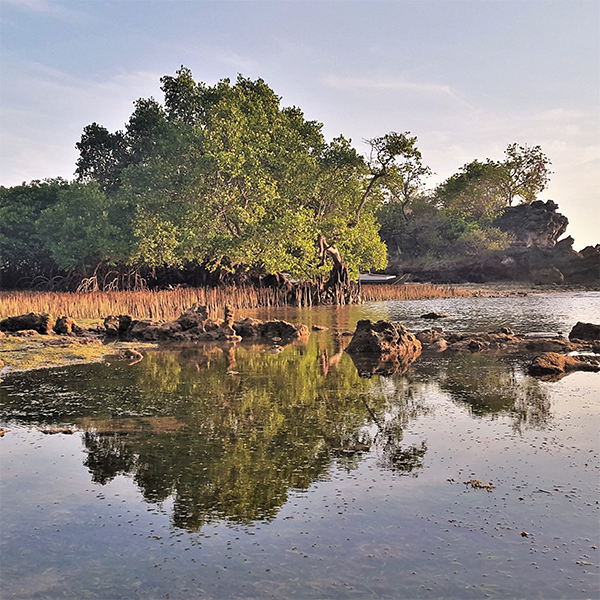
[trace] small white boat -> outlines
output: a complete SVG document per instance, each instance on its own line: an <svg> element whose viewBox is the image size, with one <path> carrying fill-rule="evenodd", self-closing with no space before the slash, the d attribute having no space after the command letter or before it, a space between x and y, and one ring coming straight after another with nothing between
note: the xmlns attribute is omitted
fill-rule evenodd
<svg viewBox="0 0 600 600"><path fill-rule="evenodd" d="M402 275L388 275L372 274L368 273L359 275L359 282L363 284L386 284L390 285L401 284L405 283L410 277L410 273Z"/></svg>

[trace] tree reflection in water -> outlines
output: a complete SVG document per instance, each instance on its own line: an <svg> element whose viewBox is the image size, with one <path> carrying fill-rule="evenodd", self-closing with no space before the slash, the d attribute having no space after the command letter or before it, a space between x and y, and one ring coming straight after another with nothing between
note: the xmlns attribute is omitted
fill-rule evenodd
<svg viewBox="0 0 600 600"><path fill-rule="evenodd" d="M542 428L546 426L550 417L550 401L537 379L523 375L517 363L495 355L474 354L452 356L443 366L436 368L436 377L442 390L450 394L453 400L467 405L473 415L493 417L500 414L507 414L511 417L513 429L519 431L524 427Z"/></svg>
<svg viewBox="0 0 600 600"><path fill-rule="evenodd" d="M84 440L87 455L86 464L96 482L103 483L119 474L132 475L147 501L158 502L174 497L173 523L193 531L216 519L245 524L274 517L286 501L289 489L307 489L313 481L326 477L333 460L347 470L355 467L363 454L375 448L381 450L381 464L405 474L421 467L426 445L401 449L402 430L410 417L419 414L417 403L390 402L389 394L359 377L350 358L343 353L343 339L334 337L287 348L280 354L271 354L263 348L245 346L223 349L208 345L150 354L135 368L137 388L145 391L142 402L161 414L171 413L179 422L162 431L151 417L135 417L131 423L88 420Z"/></svg>
<svg viewBox="0 0 600 600"><path fill-rule="evenodd" d="M94 481L103 485L120 474L132 477L149 503L173 499L173 525L197 531L206 523L218 520L244 524L274 518L292 489L307 489L314 482L328 477L331 465L353 470L366 453L374 453L379 466L403 475L418 473L427 451L427 439L412 445L403 444L403 434L409 422L433 410L427 401L428 393L442 391L480 417L510 414L515 428L544 426L549 417L549 402L537 381L522 375L514 364L491 356L475 355L418 359L406 373L362 379L349 356L342 352L346 341L341 336L315 335L306 345L290 345L278 354L270 354L268 347L245 345L224 348L209 344L180 347L150 353L136 365L97 365L15 376L13 384L2 388L1 412L4 419L44 428L63 423L75 424L84 431L85 463Z"/></svg>

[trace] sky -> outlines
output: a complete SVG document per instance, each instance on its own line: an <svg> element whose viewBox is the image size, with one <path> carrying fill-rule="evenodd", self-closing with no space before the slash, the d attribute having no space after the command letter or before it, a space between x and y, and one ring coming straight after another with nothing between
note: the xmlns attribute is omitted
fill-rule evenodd
<svg viewBox="0 0 600 600"><path fill-rule="evenodd" d="M539 198L554 200L570 222L567 232L575 238L575 250L600 243L600 8L599 0L327 0L154 0L0 0L0 185L9 186L51 177L73 178L78 153L75 147L85 125L96 122L113 131L124 128L136 99L151 96L162 102L159 77L173 74L183 65L191 69L195 80L209 84L241 74L252 79L262 78L282 99L282 106L300 106L307 119L319 121L328 140L343 133L360 152L367 153L365 141L392 131L416 135L424 161L436 173L425 183L433 188L473 159L501 160L508 144L539 145L552 162L551 183Z"/></svg>

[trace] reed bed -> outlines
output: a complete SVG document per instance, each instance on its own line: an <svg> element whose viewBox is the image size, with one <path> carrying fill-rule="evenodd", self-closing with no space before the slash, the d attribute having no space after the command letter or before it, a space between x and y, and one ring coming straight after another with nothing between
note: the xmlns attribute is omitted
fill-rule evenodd
<svg viewBox="0 0 600 600"><path fill-rule="evenodd" d="M207 306L212 317L222 317L226 304L237 310L267 307L281 307L289 305L286 292L267 288L228 286L215 288L182 288L173 290L145 291L119 291L78 293L11 291L0 292L0 318L33 312L49 313L56 317L65 315L75 319L102 319L108 315L126 314L138 319L169 320L175 319L186 309L196 303ZM473 293L451 287L422 284L398 285L362 285L362 301L409 300L465 296Z"/></svg>
<svg viewBox="0 0 600 600"><path fill-rule="evenodd" d="M467 289L444 285L434 285L433 284L413 284L395 285L377 284L363 285L361 295L363 302L378 301L393 301L430 299L445 298L468 297L478 295L476 290Z"/></svg>
<svg viewBox="0 0 600 600"><path fill-rule="evenodd" d="M65 315L75 319L98 319L110 315L126 314L138 319L169 320L176 318L186 309L196 303L207 306L213 317L222 317L225 305L229 305L236 309L245 309L283 305L276 290L244 287L224 287L220 288L185 288L173 290L145 291L121 291L78 293L50 292L32 292L24 291L0 292L0 318L33 312L51 313L54 317Z"/></svg>

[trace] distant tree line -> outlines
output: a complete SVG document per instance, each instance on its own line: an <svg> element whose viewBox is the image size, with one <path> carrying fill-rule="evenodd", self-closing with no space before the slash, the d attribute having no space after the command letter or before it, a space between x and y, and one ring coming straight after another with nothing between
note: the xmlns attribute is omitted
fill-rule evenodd
<svg viewBox="0 0 600 600"><path fill-rule="evenodd" d="M210 283L229 277L242 278L281 271L303 280L326 274L325 256L342 256L352 279L361 271L385 269L388 254L437 257L450 253L492 251L508 244L507 236L492 226L495 218L514 201L531 202L547 186L549 161L539 147L508 145L503 161L472 161L434 190L425 190L424 181L431 174L411 133L391 133L369 140L370 153L362 157L343 135L327 143L320 123L306 120L299 107L282 107L280 99L262 79L252 81L239 75L235 83L225 78L212 87L194 80L189 69L183 67L173 76L161 77L164 104L151 98L137 100L124 130L112 133L97 123L86 126L76 147L79 151L74 182L59 178L0 188L1 287L76 287L87 281L90 287L132 288L143 284Z"/></svg>

